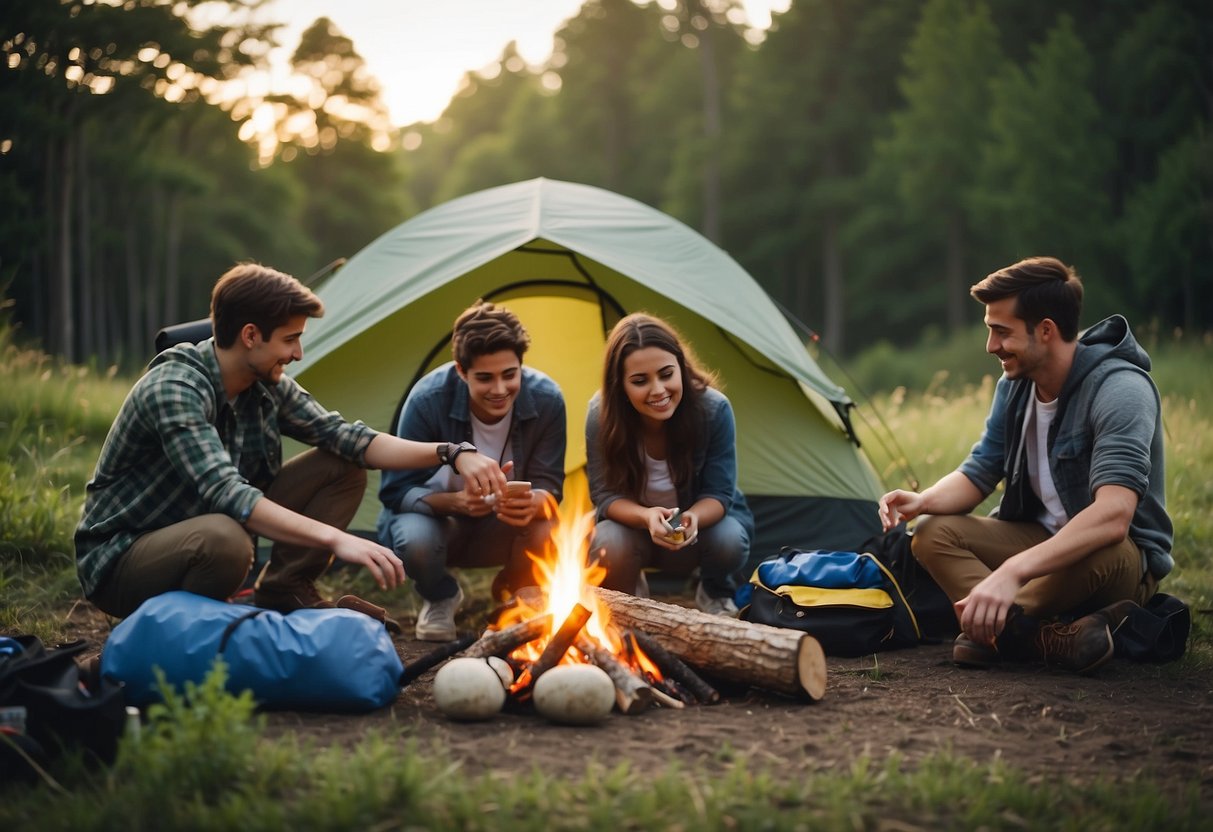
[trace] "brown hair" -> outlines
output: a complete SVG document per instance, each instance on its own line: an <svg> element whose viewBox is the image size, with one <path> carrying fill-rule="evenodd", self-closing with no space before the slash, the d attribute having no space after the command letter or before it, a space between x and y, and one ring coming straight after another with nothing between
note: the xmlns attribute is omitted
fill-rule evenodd
<svg viewBox="0 0 1213 832"><path fill-rule="evenodd" d="M682 399L671 418L664 423L668 462L675 486L680 489L689 484L693 476L694 450L703 441L706 431L701 407L703 391L715 382L715 375L699 366L690 348L670 325L659 319L643 313L636 313L621 319L608 336L601 393L599 442L608 486L613 490L639 498L646 485L646 471L641 440L642 418L629 401L625 387L624 363L628 356L640 349L652 347L671 353L676 358L682 381Z"/></svg>
<svg viewBox="0 0 1213 832"><path fill-rule="evenodd" d="M970 288L970 295L983 304L988 304L1010 297L1016 297L1015 316L1025 321L1028 333L1033 333L1037 324L1048 317L1054 321L1063 340L1069 343L1077 337L1083 297L1083 285L1075 269L1052 257L1032 257L1020 261L992 273Z"/></svg>
<svg viewBox="0 0 1213 832"><path fill-rule="evenodd" d="M322 317L324 310L323 304L315 294L292 276L255 263L244 263L233 267L218 279L212 291L210 314L216 345L222 349L232 346L244 325L250 323L256 325L264 339L269 339L276 328L284 325L294 316Z"/></svg>
<svg viewBox="0 0 1213 832"><path fill-rule="evenodd" d="M505 350L512 350L521 361L530 344L529 335L517 317L507 309L479 299L470 307L461 313L454 323L451 342L452 354L462 370L467 371L476 358Z"/></svg>

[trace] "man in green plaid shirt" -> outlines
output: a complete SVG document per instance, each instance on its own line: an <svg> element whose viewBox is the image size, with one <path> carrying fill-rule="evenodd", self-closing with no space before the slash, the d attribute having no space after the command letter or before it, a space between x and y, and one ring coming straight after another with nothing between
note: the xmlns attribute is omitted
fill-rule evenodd
<svg viewBox="0 0 1213 832"><path fill-rule="evenodd" d="M390 549L344 531L364 495L367 467L390 470L431 467L436 459L456 469L471 494L503 493L505 478L496 462L467 445L411 441L375 431L323 408L283 370L302 356L301 338L308 318L323 315L322 301L293 277L253 263L233 267L216 282L210 307L214 336L197 344L178 345L158 355L130 392L109 432L87 492L83 515L75 535L78 574L85 595L104 612L123 618L153 595L177 589L226 600L242 586L253 563L255 534L274 541L269 561L256 583L255 604L286 612L297 608L334 606L319 595L314 583L334 557L367 567L381 588L395 587L405 579L402 563ZM314 447L283 464L281 439L284 434Z"/></svg>

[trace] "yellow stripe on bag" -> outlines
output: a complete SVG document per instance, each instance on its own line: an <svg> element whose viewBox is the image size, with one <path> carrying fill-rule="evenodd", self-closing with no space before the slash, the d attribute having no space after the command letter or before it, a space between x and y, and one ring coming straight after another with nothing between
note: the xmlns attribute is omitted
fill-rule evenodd
<svg viewBox="0 0 1213 832"><path fill-rule="evenodd" d="M804 607L827 606L852 606L876 609L889 608L893 606L893 600L887 592L878 588L849 588L833 589L805 586L785 585L772 590L778 594L788 598L796 604Z"/></svg>

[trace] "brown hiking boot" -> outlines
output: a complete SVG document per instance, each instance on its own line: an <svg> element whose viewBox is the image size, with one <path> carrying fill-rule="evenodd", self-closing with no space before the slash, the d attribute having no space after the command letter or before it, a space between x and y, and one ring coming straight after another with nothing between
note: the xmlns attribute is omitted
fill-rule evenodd
<svg viewBox="0 0 1213 832"><path fill-rule="evenodd" d="M962 633L955 640L952 653L952 660L957 666L971 668L988 668L1001 663L1001 655L995 647L973 641L966 634Z"/></svg>
<svg viewBox="0 0 1213 832"><path fill-rule="evenodd" d="M352 610L368 616L384 624L385 628L391 633L396 634L402 633L401 625L393 618L388 615L386 609L351 594L347 594L338 599L335 605L339 608Z"/></svg>
<svg viewBox="0 0 1213 832"><path fill-rule="evenodd" d="M1127 599L1111 604L1092 614L1091 617L1100 617L1104 619L1108 626L1111 633L1115 634L1133 610L1141 608L1135 601Z"/></svg>
<svg viewBox="0 0 1213 832"><path fill-rule="evenodd" d="M1090 673L1112 658L1114 646L1107 616L1101 611L1078 619L1071 623L1055 623L1041 626L1034 640L1041 658L1047 666L1057 667L1079 673Z"/></svg>
<svg viewBox="0 0 1213 832"><path fill-rule="evenodd" d="M336 605L322 596L311 581L297 583L289 588L256 586L254 593L254 605L263 608L283 613L289 613L299 609L333 609Z"/></svg>

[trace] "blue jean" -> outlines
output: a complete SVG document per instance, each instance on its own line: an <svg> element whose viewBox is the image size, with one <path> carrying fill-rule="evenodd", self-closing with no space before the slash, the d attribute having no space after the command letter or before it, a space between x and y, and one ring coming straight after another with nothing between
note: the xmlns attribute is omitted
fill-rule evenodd
<svg viewBox="0 0 1213 832"><path fill-rule="evenodd" d="M596 524L590 551L607 570L607 575L602 584L604 588L633 593L642 570L649 566L689 573L697 565L705 592L712 597L731 597L737 586L739 573L748 558L750 541L744 526L732 516L727 516L707 529L700 529L697 542L676 552L664 549L653 542L647 529L635 529L610 520L603 520Z"/></svg>
<svg viewBox="0 0 1213 832"><path fill-rule="evenodd" d="M394 513L383 509L376 525L380 542L394 551L402 560L407 578L413 579L418 593L427 601L438 601L453 597L458 593L458 584L448 570L448 566L473 567L503 566L494 587L513 591L536 583L527 552L543 553L545 541L550 538L552 522L537 514L530 524L521 528L502 523L492 514L482 517L438 517L412 512Z"/></svg>

